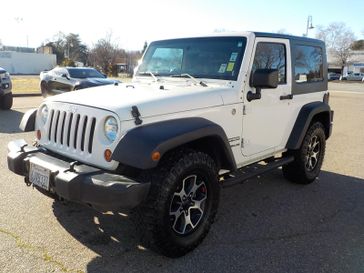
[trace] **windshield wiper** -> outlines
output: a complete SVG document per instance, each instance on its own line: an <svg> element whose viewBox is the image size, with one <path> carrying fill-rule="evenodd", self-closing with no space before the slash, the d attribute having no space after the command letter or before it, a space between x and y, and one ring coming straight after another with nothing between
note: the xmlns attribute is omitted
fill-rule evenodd
<svg viewBox="0 0 364 273"><path fill-rule="evenodd" d="M149 71L145 72L140 72L137 74L141 76L145 76L147 75L152 76L155 82L158 82L159 80L157 76L156 78L156 75Z"/></svg>
<svg viewBox="0 0 364 273"><path fill-rule="evenodd" d="M184 74L171 75L171 77L187 77L191 79L197 84L199 84L204 87L207 87L207 84L202 81L198 81L196 78L191 75L187 73L182 73Z"/></svg>

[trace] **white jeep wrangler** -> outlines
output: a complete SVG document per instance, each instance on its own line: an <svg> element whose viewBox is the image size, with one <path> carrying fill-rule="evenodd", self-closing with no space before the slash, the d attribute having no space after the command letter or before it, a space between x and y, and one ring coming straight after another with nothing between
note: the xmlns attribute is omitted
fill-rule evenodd
<svg viewBox="0 0 364 273"><path fill-rule="evenodd" d="M312 182L318 177L325 153L325 142L331 133L333 113L328 105L329 95L327 88L327 63L324 43L318 40L277 34L247 32L225 35L165 40L151 43L135 73L132 83L100 87L59 95L45 100L40 107L25 114L20 126L25 131L36 130L36 140L35 145L29 145L23 140L11 141L8 146L8 166L11 171L25 177L25 182L46 194L89 205L101 211L129 208L136 212L144 244L168 256L177 257L185 254L197 246L206 235L215 218L219 201L219 192L222 187L236 184L270 170L282 167L284 177L295 183L307 184Z"/></svg>

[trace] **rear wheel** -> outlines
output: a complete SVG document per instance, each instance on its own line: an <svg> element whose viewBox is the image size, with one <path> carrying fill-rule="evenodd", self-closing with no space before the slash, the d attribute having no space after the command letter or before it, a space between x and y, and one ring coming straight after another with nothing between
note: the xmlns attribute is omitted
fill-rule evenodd
<svg viewBox="0 0 364 273"><path fill-rule="evenodd" d="M321 122L316 122L310 126L304 138L301 146L299 150L295 151L290 151L289 153L293 154L295 160L291 163L282 167L284 177L291 181L295 183L304 184L308 184L314 181L318 176L320 172L324 157L325 151L326 142L325 131L324 127Z"/></svg>
<svg viewBox="0 0 364 273"><path fill-rule="evenodd" d="M0 98L0 108L4 110L8 110L11 109L11 108L13 104L13 96L11 92L6 94L1 97Z"/></svg>
<svg viewBox="0 0 364 273"><path fill-rule="evenodd" d="M138 224L142 237L142 243L146 246L151 248L169 257L178 257L184 255L196 247L204 238L207 234L214 220L217 210L219 199L219 192L220 188L217 177L217 170L214 161L206 154L190 150L186 153L176 153L163 162L156 172L151 175L152 182L150 192L148 198L141 206L137 208Z"/></svg>

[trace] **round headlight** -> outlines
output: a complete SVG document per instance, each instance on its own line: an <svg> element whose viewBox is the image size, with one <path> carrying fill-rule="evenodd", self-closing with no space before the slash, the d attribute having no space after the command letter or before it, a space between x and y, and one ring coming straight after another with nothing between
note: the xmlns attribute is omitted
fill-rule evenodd
<svg viewBox="0 0 364 273"><path fill-rule="evenodd" d="M46 123L47 119L49 114L48 107L47 105L43 105L41 109L40 110L41 119L43 123Z"/></svg>
<svg viewBox="0 0 364 273"><path fill-rule="evenodd" d="M106 137L112 142L116 139L118 131L118 125L117 120L113 117L111 116L107 118L105 122L104 129Z"/></svg>

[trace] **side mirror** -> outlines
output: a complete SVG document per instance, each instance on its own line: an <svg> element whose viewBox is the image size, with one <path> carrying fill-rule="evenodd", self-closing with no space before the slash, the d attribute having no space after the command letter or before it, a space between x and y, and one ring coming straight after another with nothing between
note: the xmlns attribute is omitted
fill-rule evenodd
<svg viewBox="0 0 364 273"><path fill-rule="evenodd" d="M276 69L257 69L254 73L252 77L252 80L251 85L256 88L266 89L271 88L277 88L278 84L278 70Z"/></svg>
<svg viewBox="0 0 364 273"><path fill-rule="evenodd" d="M247 99L248 101L260 99L261 97L261 89L270 89L277 88L278 84L278 70L276 69L257 69L252 76L251 81L251 86L256 88L256 93L251 92L250 90L247 94Z"/></svg>

